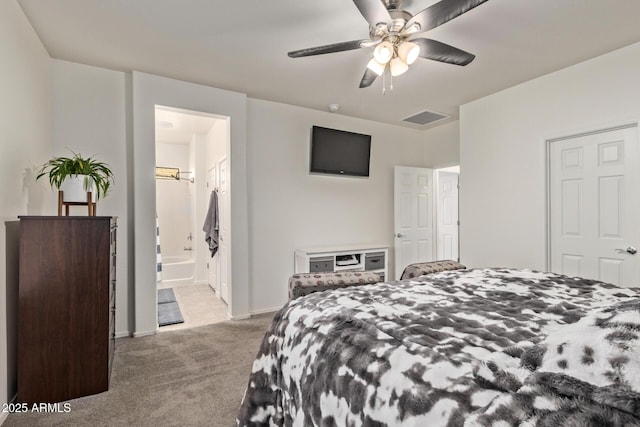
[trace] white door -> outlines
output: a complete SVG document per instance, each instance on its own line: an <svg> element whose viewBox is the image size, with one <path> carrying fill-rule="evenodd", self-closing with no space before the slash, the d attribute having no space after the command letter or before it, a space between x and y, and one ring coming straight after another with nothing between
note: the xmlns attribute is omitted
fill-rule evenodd
<svg viewBox="0 0 640 427"><path fill-rule="evenodd" d="M220 290L219 280L217 280L218 266L219 257L217 256L212 258L209 251L207 251L207 276L209 285L214 289L217 295L220 295L221 289ZM212 192L218 186L217 181L217 167L214 165L208 172L208 179L207 184L209 192Z"/></svg>
<svg viewBox="0 0 640 427"><path fill-rule="evenodd" d="M437 176L436 207L437 229L436 233L437 259L459 261L458 246L458 217L458 182L459 174L454 172L438 171Z"/></svg>
<svg viewBox="0 0 640 427"><path fill-rule="evenodd" d="M640 269L636 250L640 245L640 211L639 207L640 193L637 127L632 127L550 142L549 190L550 194L550 258L552 271L572 276L579 276L624 286L638 286Z"/></svg>
<svg viewBox="0 0 640 427"><path fill-rule="evenodd" d="M229 303L229 277L230 263L228 246L230 210L229 201L229 175L228 162L225 156L218 164L219 177L218 182L219 218L219 249L217 255L219 258L219 269L220 297L227 303Z"/></svg>
<svg viewBox="0 0 640 427"><path fill-rule="evenodd" d="M395 278L399 279L405 267L412 263L429 261L433 260L433 169L396 166L394 172L394 198Z"/></svg>

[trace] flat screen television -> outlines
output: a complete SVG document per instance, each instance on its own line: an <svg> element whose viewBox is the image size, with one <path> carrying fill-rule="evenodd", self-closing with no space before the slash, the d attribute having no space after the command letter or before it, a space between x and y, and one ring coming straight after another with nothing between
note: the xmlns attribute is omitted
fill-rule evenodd
<svg viewBox="0 0 640 427"><path fill-rule="evenodd" d="M371 135L367 135L317 126L312 127L310 158L310 173L319 173L369 177Z"/></svg>

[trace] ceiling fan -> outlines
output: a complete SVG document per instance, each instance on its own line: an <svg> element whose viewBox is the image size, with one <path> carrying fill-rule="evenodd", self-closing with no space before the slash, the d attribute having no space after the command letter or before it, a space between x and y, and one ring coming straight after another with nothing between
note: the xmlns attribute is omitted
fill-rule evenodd
<svg viewBox="0 0 640 427"><path fill-rule="evenodd" d="M297 58L364 48L375 47L373 57L369 62L360 83L360 89L370 86L378 76L383 75L388 65L391 76L397 76L407 71L408 67L419 57L461 66L469 64L476 56L444 43L424 37L424 33L445 23L487 1L488 0L443 0L428 7L414 16L401 8L402 0L353 0L357 8L369 24L369 39L349 41L292 51L287 54L292 58Z"/></svg>

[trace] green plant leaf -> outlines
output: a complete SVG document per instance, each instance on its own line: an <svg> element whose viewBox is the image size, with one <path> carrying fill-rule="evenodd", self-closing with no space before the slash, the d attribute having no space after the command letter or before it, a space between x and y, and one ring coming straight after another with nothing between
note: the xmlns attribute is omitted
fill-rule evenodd
<svg viewBox="0 0 640 427"><path fill-rule="evenodd" d="M48 175L50 187L59 189L65 179L70 176L85 175L84 182L84 188L87 189L91 179L95 184L96 198L98 199L107 195L114 181L114 176L110 168L106 163L95 160L93 157L84 157L80 154L72 151L73 157L67 157L63 156L52 158L39 169L36 180Z"/></svg>

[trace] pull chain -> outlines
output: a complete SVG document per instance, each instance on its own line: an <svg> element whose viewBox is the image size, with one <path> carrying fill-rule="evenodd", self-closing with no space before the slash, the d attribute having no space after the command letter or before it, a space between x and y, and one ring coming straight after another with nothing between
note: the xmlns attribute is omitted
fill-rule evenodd
<svg viewBox="0 0 640 427"><path fill-rule="evenodd" d="M382 94L385 95L386 95L386 68L383 72L382 76L383 80Z"/></svg>
<svg viewBox="0 0 640 427"><path fill-rule="evenodd" d="M394 87L393 86L393 76L390 71L390 68L387 72L387 70L386 66L382 74L382 94L386 96L386 76L388 71L390 83L389 88L390 91L393 91Z"/></svg>

